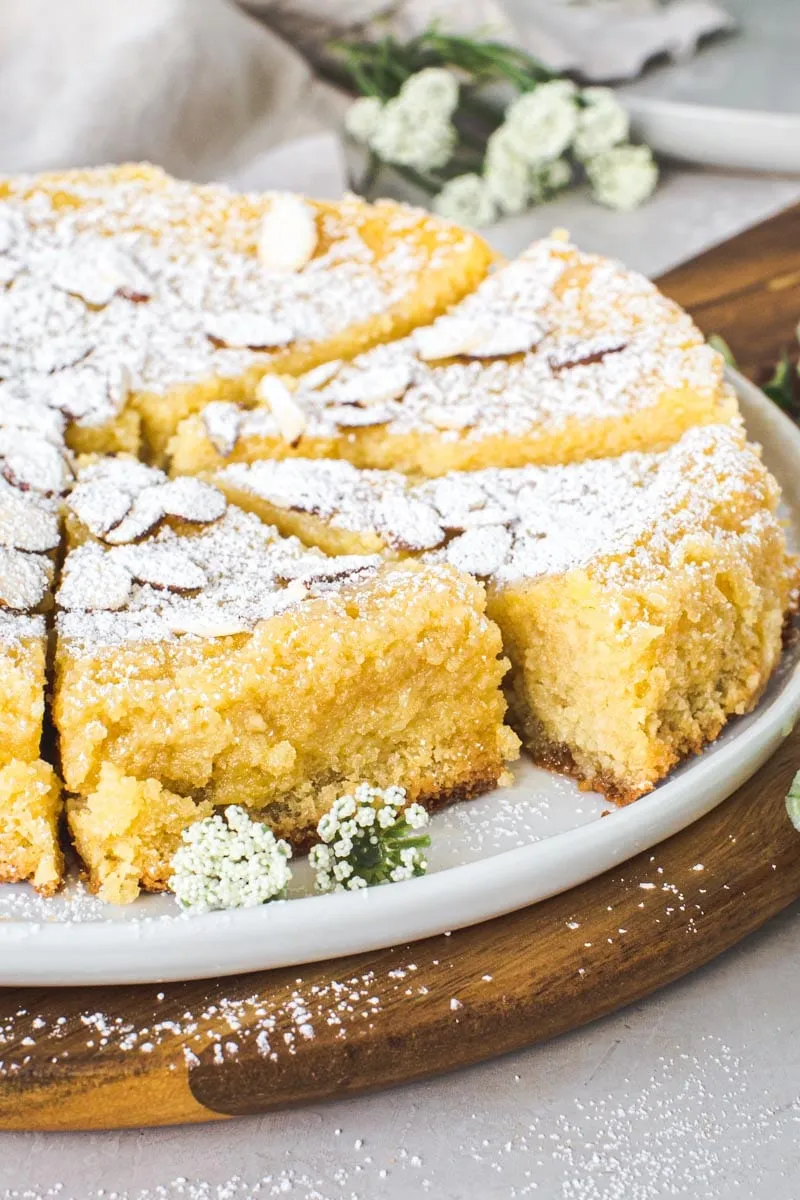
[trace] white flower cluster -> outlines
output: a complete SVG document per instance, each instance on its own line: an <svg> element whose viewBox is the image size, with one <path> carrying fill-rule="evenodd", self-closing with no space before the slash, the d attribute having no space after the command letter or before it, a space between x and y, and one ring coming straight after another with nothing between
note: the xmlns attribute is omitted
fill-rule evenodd
<svg viewBox="0 0 800 1200"><path fill-rule="evenodd" d="M488 137L482 173L469 172L446 181L432 203L436 213L465 225L481 228L502 215L515 215L548 200L570 184L574 172L567 153L583 165L596 200L614 209L632 210L653 192L658 171L648 148L628 145L629 117L610 89L599 87L578 88L569 80L557 79L542 84L518 97L507 109L503 124ZM458 101L458 83L446 69L430 68L409 79L396 99L384 105L369 97L356 102L349 111L348 128L355 139L367 143L383 160L435 171L451 158L457 135L449 119Z"/></svg>
<svg viewBox="0 0 800 1200"><path fill-rule="evenodd" d="M637 207L652 194L658 180L658 170L649 147L626 144L613 147L590 159L586 164L587 174L592 187L594 197L601 203L619 211L629 211Z"/></svg>
<svg viewBox="0 0 800 1200"><path fill-rule="evenodd" d="M572 165L564 156L570 149L576 158L584 161L591 181L603 173L601 186L595 185L596 198L615 207L634 206L644 185L641 175L635 180L630 166L622 172L623 179L610 183L608 166L589 171L597 155L603 156L627 138L629 126L627 114L609 89L594 87L579 91L570 80L552 80L520 96L508 107L503 124L488 138L482 176L469 173L447 182L433 203L437 213L474 227L488 224L500 214L513 215L523 212L532 204L542 203L567 186L572 178Z"/></svg>
<svg viewBox="0 0 800 1200"><path fill-rule="evenodd" d="M321 843L310 850L309 861L316 874L316 885L319 892L355 890L381 883L402 881L425 873L428 864L422 849L430 843L427 835L413 835L428 825L428 813L418 803L404 807L406 791L398 786L381 789L361 783L353 794L340 797L317 825Z"/></svg>
<svg viewBox="0 0 800 1200"><path fill-rule="evenodd" d="M416 73L403 84L398 95L384 104L375 97L364 97L354 102L348 111L345 121L347 131L354 140L367 146L384 162L425 172L443 167L451 158L457 142L457 133L451 119L458 102L459 85L454 75L445 68L430 67Z"/></svg>
<svg viewBox="0 0 800 1200"><path fill-rule="evenodd" d="M290 847L284 840L278 840L265 824L254 820L239 806L230 806L223 812L196 822L183 832L181 844L172 859L173 872L169 885L182 908L198 913L219 909L254 907L284 894L292 875L288 862L292 852Z"/></svg>
<svg viewBox="0 0 800 1200"><path fill-rule="evenodd" d="M617 100L612 90L604 87L586 87L580 93L582 105L578 113L577 127L572 145L576 157L584 161L613 147L627 141L629 133L629 118L627 112Z"/></svg>

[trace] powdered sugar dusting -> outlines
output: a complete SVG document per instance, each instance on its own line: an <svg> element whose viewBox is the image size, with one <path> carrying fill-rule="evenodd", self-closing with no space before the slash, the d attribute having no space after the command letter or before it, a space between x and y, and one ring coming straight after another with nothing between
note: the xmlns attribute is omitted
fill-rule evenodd
<svg viewBox="0 0 800 1200"><path fill-rule="evenodd" d="M714 514L723 512L734 496L760 488L764 505L763 520L769 521L777 499L776 487L736 426L705 426L689 430L673 448L660 454L631 453L620 457L556 467L531 467L460 472L416 485L398 472L358 470L346 462L302 459L228 465L217 474L220 483L252 493L279 507L320 517L332 527L379 537L389 547L412 551L431 550L430 558L500 583L551 574L634 550L645 534L649 554L665 553L691 508L693 527L719 525Z"/></svg>
<svg viewBox="0 0 800 1200"><path fill-rule="evenodd" d="M656 406L669 390L689 387L722 401L722 360L704 341L689 317L641 276L553 239L537 242L518 259L495 272L447 314L407 338L375 348L342 365L330 382L300 383L294 397L306 416L306 436L331 437L354 426L383 424L387 435L440 435L445 442L555 434L573 421L600 421ZM275 424L264 412L243 414L235 439L275 435ZM345 411L343 400L352 405L379 407L372 420Z"/></svg>
<svg viewBox="0 0 800 1200"><path fill-rule="evenodd" d="M175 385L215 377L237 377L253 366L267 365L273 350L294 342L321 341L392 306L414 290L422 263L421 252L401 233L420 222L420 214L396 207L386 210L387 224L398 232L397 243L379 258L360 236L359 223L369 210L355 197L315 214L309 203L293 198L293 241L282 246L283 257L294 247L290 270L277 251L274 234L260 226L263 214L269 225L270 199L238 198L221 187L196 188L156 173L141 177L100 172L55 183L23 178L13 182L0 204L0 254L7 286L0 293L0 379L12 379L16 397L58 407L80 425L101 425L114 419L126 401L128 388L119 386L119 371L124 369L131 389L161 393ZM286 198L277 198L278 217L286 207ZM434 244L431 265L439 265L438 250ZM66 191L79 203L60 202ZM318 231L325 247L315 249Z"/></svg>
<svg viewBox="0 0 800 1200"><path fill-rule="evenodd" d="M160 470L145 465L134 459L119 457L101 459L83 468L79 473L77 482L67 498L67 509L96 537L110 544L122 544L132 542L151 531L165 518L174 517L193 524L205 524L220 519L227 505L218 490L192 477L182 477L170 480Z"/></svg>

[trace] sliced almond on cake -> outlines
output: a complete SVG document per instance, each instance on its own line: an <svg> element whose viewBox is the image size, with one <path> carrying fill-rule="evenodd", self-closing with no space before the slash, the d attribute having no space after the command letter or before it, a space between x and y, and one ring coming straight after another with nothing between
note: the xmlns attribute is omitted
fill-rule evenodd
<svg viewBox="0 0 800 1200"><path fill-rule="evenodd" d="M293 446L298 443L307 425L306 417L301 407L297 404L285 383L275 375L265 375L260 382L257 393L259 398L268 407L278 426L282 438Z"/></svg>
<svg viewBox="0 0 800 1200"><path fill-rule="evenodd" d="M258 256L262 264L270 271L289 273L299 271L313 257L318 241L316 218L311 206L301 198L293 194L280 192L273 195L269 209L262 220L258 243Z"/></svg>

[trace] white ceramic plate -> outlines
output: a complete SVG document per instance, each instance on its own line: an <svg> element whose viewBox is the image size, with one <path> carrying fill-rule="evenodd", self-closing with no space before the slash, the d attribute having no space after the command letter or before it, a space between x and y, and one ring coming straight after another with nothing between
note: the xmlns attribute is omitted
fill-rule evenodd
<svg viewBox="0 0 800 1200"><path fill-rule="evenodd" d="M657 151L682 159L708 165L757 170L800 173L800 23L797 0L726 0L725 6L738 21L738 32L705 45L686 63L649 69L637 82L619 88L619 96L629 109L639 135Z"/></svg>
<svg viewBox="0 0 800 1200"><path fill-rule="evenodd" d="M478 922L529 905L592 878L691 824L732 793L773 753L800 713L800 648L790 649L755 713L731 723L721 738L702 755L684 764L650 795L599 820L608 803L595 794L581 793L574 783L523 763L517 765L515 786L451 808L432 819L431 872L423 878L355 893L312 896L307 866L299 863L293 884L295 898L258 908L190 917L180 913L169 896L146 896L127 908L104 907L74 882L57 898L44 902L23 886L0 886L0 985L71 985L148 982L217 976L301 963L405 942ZM783 484L787 518L793 539L800 545L800 431L755 387L733 374L751 436L763 444L767 463Z"/></svg>

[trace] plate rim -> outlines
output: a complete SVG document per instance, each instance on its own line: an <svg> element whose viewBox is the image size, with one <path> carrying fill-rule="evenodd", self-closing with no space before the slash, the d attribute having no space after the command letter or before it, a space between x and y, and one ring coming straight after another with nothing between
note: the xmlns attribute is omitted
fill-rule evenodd
<svg viewBox="0 0 800 1200"><path fill-rule="evenodd" d="M591 822L528 844L388 887L293 899L257 908L199 915L161 915L122 921L54 922L0 919L0 986L79 986L165 982L216 977L300 965L417 940L492 919L566 891L617 866L699 820L740 786L769 758L800 716L800 659L788 671L779 691L743 733L692 761L685 774L666 781L652 793L613 813L611 819ZM726 373L739 395L782 434L800 464L800 429L748 380L729 368Z"/></svg>
<svg viewBox="0 0 800 1200"><path fill-rule="evenodd" d="M642 95L623 88L618 89L619 99L627 110L638 134L657 152L680 161L728 169L761 171L792 177L800 173L800 156L796 148L800 125L800 114L779 113L756 109L735 109L717 105Z"/></svg>
<svg viewBox="0 0 800 1200"><path fill-rule="evenodd" d="M773 112L765 109L735 108L697 102L643 95L620 88L619 94L625 106L635 118L643 114L673 115L683 118L704 118L729 124L733 120L737 122L743 120L749 123L762 125L767 124L775 126L777 132L796 132L800 127L800 114Z"/></svg>

